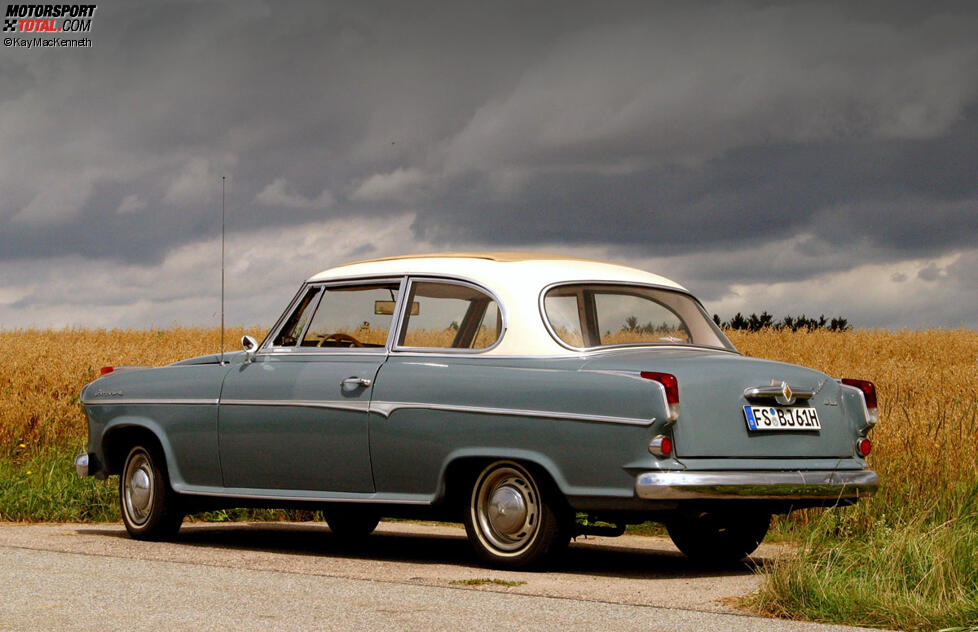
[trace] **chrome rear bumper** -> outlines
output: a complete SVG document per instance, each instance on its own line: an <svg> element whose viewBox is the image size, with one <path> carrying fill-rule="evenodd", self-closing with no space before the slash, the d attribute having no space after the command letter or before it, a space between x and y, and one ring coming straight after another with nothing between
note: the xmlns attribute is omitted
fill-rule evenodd
<svg viewBox="0 0 978 632"><path fill-rule="evenodd" d="M678 471L644 472L637 477L635 487L638 498L656 500L697 499L759 499L780 500L803 499L853 499L871 495L878 488L878 475L870 470L833 470L829 471Z"/></svg>

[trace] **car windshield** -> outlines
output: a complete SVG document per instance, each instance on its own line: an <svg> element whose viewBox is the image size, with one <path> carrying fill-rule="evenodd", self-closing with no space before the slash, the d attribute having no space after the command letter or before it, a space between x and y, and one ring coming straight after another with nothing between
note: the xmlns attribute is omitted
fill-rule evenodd
<svg viewBox="0 0 978 632"><path fill-rule="evenodd" d="M552 288L544 295L544 312L551 330L566 345L579 349L623 345L691 345L715 347L734 350L733 346L705 312L699 303L689 295L682 292L652 287L609 284L570 284Z"/></svg>

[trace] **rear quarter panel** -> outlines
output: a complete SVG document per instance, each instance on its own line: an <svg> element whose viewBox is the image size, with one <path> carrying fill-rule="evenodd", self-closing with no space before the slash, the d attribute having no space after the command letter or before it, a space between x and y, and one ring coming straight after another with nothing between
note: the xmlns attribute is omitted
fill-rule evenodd
<svg viewBox="0 0 978 632"><path fill-rule="evenodd" d="M508 458L534 462L546 469L564 494L573 500L577 497L631 498L634 494L634 475L639 471L680 467L673 461L658 461L648 453L649 440L665 426L661 400L651 383L612 373L580 371L581 358L552 360L394 356L380 369L375 386L370 417L371 456L377 492L437 495L442 474L453 460L466 457ZM633 422L601 421L601 417L619 417ZM395 408L398 403L430 406ZM375 411L391 409L387 417ZM488 411L455 410L451 407Z"/></svg>

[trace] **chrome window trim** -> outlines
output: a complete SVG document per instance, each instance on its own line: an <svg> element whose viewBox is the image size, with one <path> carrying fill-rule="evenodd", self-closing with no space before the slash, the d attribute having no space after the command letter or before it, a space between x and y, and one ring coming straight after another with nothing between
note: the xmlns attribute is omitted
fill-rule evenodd
<svg viewBox="0 0 978 632"><path fill-rule="evenodd" d="M411 350L404 350L396 352L396 356L405 358L416 357L435 358L440 357L462 359L482 357L488 357L492 359L505 360L564 360L577 359L582 360L587 358L588 354L581 353L575 354L543 354L539 355L517 354L494 354L487 356L483 353L443 353L444 349L439 348L435 351L428 352L417 350L420 348L408 348Z"/></svg>
<svg viewBox="0 0 978 632"><path fill-rule="evenodd" d="M438 353L454 357L465 355L474 356L481 356L494 349L501 344L508 330L508 314L505 306L495 293L481 284L467 278L455 276L427 275L408 275L403 296L410 297L412 288L415 282L453 283L457 285L462 285L483 293L494 301L500 310L502 323L499 335L492 345L478 349L455 349L443 347L418 347L397 345L393 343L398 339L401 331L407 324L406 309L407 299L403 300L398 311L399 320L397 324L397 330L398 336L392 339L390 348L391 352L399 354L405 352L416 353L426 355Z"/></svg>
<svg viewBox="0 0 978 632"><path fill-rule="evenodd" d="M621 349L644 348L654 349L658 350L663 349L705 350L729 353L736 355L744 355L736 349L729 349L704 345L690 344L681 345L672 343L664 343L660 344L652 343L628 343L619 345L605 346L590 348L583 350L576 350L580 357L587 357L594 355L605 353L612 353Z"/></svg>
<svg viewBox="0 0 978 632"><path fill-rule="evenodd" d="M458 405L427 402L410 402L370 401L370 411L388 419L393 412L403 409L417 409L492 415L560 419L576 421L607 423L638 426L648 426L656 421L656 417L642 418L624 417L579 413L523 409Z"/></svg>
<svg viewBox="0 0 978 632"><path fill-rule="evenodd" d="M564 341L556 332L551 325L545 309L545 300L547 293L558 287L578 285L616 285L661 290L683 295L693 300L714 327L715 323L709 319L707 312L700 301L688 291L657 284L609 280L575 280L571 281L560 281L549 284L540 291L538 298L538 311L546 329L553 339L561 346L569 350L582 354L605 350L641 347L661 348L663 347L696 348L725 351L742 355L733 345L720 330L723 339L730 343L730 347L695 344L655 343L647 342L610 345L599 345L591 347L576 347Z"/></svg>
<svg viewBox="0 0 978 632"><path fill-rule="evenodd" d="M350 351L350 348L338 348L334 351L327 353L312 350L304 351L294 351L286 350L291 348L276 347L271 351L261 354L262 358L271 359L275 358L282 359L293 357L337 357L347 355L354 357L386 356L387 352L386 348L368 348L364 347L362 351ZM305 349L315 349L309 347Z"/></svg>
<svg viewBox="0 0 978 632"><path fill-rule="evenodd" d="M318 356L348 353L359 356L366 355L387 355L390 351L397 318L398 308L406 286L407 275L372 275L368 276L309 282L304 282L289 305L260 346L256 356L278 356L301 355ZM276 346L271 343L276 337L296 307L299 299L311 287L327 290L332 287L369 284L374 283L398 283L397 305L391 321L391 326L384 347L342 348L331 349L327 348L292 346ZM299 339L301 341L308 329L325 293L321 292L317 298L315 308Z"/></svg>

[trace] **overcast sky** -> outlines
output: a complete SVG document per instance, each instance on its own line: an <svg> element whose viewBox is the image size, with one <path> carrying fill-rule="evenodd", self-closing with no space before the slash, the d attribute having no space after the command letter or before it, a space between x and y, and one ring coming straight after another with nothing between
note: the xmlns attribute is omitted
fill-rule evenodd
<svg viewBox="0 0 978 632"><path fill-rule="evenodd" d="M467 249L509 249L567 253L636 265L679 281L725 318L737 311L842 315L860 327L978 326L978 4L963 3L618 3L308 2L97 3L90 49L0 48L0 327L145 326L218 323L221 175L227 175L228 322L270 326L304 277L344 261L414 252Z"/></svg>

